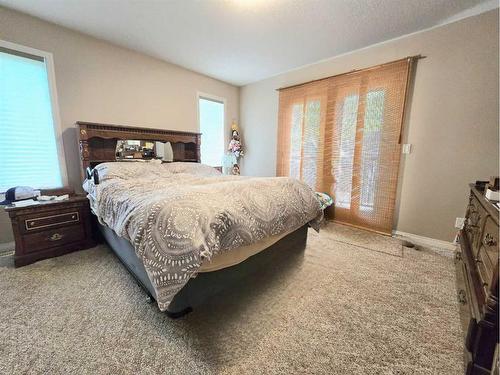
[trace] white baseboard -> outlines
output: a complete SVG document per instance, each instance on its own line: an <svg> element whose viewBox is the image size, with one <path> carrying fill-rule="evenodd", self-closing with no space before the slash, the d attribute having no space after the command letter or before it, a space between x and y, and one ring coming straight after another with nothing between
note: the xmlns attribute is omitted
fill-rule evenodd
<svg viewBox="0 0 500 375"><path fill-rule="evenodd" d="M409 241L418 245L424 246L451 251L456 251L456 244L449 242L431 238L410 233L399 231L393 231L393 236L394 236L409 240Z"/></svg>
<svg viewBox="0 0 500 375"><path fill-rule="evenodd" d="M0 253L9 251L13 251L15 248L15 243L13 240L12 242L2 243L0 243Z"/></svg>

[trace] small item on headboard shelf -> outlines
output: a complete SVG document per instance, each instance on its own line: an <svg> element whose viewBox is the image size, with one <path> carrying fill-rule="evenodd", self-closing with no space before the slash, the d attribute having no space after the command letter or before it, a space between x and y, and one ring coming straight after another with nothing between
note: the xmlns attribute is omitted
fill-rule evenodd
<svg viewBox="0 0 500 375"><path fill-rule="evenodd" d="M85 172L86 176L86 179L91 179L92 177L92 169L89 167L87 167Z"/></svg>
<svg viewBox="0 0 500 375"><path fill-rule="evenodd" d="M172 162L173 160L173 150L170 142L162 143L164 142L155 142L155 149L156 157L161 160L165 162Z"/></svg>
<svg viewBox="0 0 500 375"><path fill-rule="evenodd" d="M97 169L93 169L89 167L87 167L85 171L85 176L87 180L93 179L95 185L99 184L99 176L98 171Z"/></svg>
<svg viewBox="0 0 500 375"><path fill-rule="evenodd" d="M94 184L97 185L99 184L99 174L97 169L93 169L93 174Z"/></svg>

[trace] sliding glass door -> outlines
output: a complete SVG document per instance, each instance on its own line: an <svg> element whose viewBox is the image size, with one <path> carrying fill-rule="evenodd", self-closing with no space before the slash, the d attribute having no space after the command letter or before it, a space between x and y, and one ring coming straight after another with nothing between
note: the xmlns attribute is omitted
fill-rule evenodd
<svg viewBox="0 0 500 375"><path fill-rule="evenodd" d="M396 193L400 155L400 137L409 71L409 61L403 60L373 69L334 77L285 90L280 92L280 106L277 174L299 178L316 190L327 192L333 196L335 204L330 214L337 221L385 233L391 233Z"/></svg>

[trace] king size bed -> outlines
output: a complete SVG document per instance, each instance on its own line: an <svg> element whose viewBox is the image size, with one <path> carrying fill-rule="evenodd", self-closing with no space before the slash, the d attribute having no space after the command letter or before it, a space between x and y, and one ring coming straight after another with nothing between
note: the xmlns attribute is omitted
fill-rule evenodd
<svg viewBox="0 0 500 375"><path fill-rule="evenodd" d="M78 122L84 188L87 192L92 211L97 218L97 225L104 239L152 300L156 301L160 309L172 317L182 316L211 296L224 290L225 286L254 272L264 263L273 261L273 253L305 248L308 225L317 228L323 212L314 192L302 182L289 178L265 178L225 176L213 168L200 163L200 134L193 133ZM141 140L151 142L168 142L172 145L174 163L164 163L159 160L128 162L116 160L116 145L119 140Z"/></svg>

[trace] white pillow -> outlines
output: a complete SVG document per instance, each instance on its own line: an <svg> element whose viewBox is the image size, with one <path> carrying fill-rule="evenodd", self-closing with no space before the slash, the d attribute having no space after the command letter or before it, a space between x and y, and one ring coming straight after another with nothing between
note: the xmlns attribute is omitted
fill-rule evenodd
<svg viewBox="0 0 500 375"><path fill-rule="evenodd" d="M164 142L155 142L155 148L156 156L162 160L166 162L172 162L173 160L173 150L170 142L162 143Z"/></svg>
<svg viewBox="0 0 500 375"><path fill-rule="evenodd" d="M221 175L221 172L210 166L204 164L192 162L176 162L172 163L165 163L161 165L170 172L174 174L179 173L184 173L203 176L212 176Z"/></svg>

